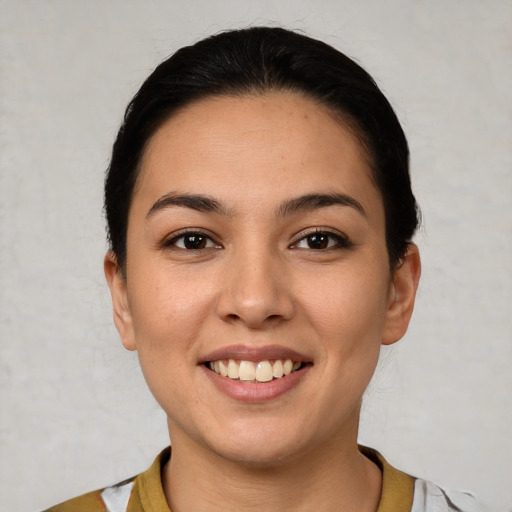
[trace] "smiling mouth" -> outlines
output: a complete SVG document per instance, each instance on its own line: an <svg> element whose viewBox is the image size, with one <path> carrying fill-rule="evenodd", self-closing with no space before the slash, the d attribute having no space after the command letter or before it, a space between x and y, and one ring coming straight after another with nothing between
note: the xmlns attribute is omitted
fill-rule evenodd
<svg viewBox="0 0 512 512"><path fill-rule="evenodd" d="M239 360L229 359L225 360L207 361L206 367L223 377L238 381L249 383L259 383L268 382L285 377L304 368L307 363L296 361L289 359L266 360L255 362L244 360Z"/></svg>

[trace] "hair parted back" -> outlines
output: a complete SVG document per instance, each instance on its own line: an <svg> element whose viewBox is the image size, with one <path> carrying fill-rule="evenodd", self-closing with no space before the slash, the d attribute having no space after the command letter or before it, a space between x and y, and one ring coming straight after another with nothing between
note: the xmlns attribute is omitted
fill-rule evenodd
<svg viewBox="0 0 512 512"><path fill-rule="evenodd" d="M105 182L105 208L110 246L122 271L126 263L126 239L129 209L143 154L148 141L160 126L179 109L202 98L214 96L239 96L277 91L295 92L313 100L327 108L331 113L354 130L369 157L374 181L381 193L385 209L387 249L391 268L395 268L403 257L418 225L418 209L410 185L408 144L399 122L391 106L370 75L351 59L325 43L282 28L255 27L220 33L183 48L159 65L143 84L128 106L114 146Z"/></svg>

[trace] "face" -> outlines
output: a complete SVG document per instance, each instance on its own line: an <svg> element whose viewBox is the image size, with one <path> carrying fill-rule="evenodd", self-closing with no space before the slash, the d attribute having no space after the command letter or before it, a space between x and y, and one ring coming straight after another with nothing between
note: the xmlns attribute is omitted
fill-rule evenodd
<svg viewBox="0 0 512 512"><path fill-rule="evenodd" d="M119 272L112 254L106 256L105 269L113 296L115 321L126 349L137 350L149 388L167 414L172 443L250 464L267 464L333 448L333 444L355 446L361 397L374 371L381 344L394 342L404 334L412 309L420 266L414 246L397 272L390 272L386 247L384 211L381 196L371 179L368 160L354 135L322 107L296 94L279 93L239 98L212 98L190 105L167 121L153 136L144 155L129 214L126 277Z"/></svg>

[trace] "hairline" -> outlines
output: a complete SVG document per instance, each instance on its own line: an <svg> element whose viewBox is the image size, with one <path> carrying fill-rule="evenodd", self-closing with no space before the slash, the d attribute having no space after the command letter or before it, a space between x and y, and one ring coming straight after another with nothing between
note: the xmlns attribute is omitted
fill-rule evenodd
<svg viewBox="0 0 512 512"><path fill-rule="evenodd" d="M134 182L129 200L128 214L130 210L133 198L137 190L139 182L139 177L142 173L148 148L152 140L163 125L189 108L207 101L220 98L229 99L260 98L274 94L284 93L295 95L311 102L323 110L331 119L350 132L357 142L361 150L361 156L365 159L370 172L370 178L383 200L383 195L376 178L377 174L373 155L368 141L356 118L347 112L335 107L324 100L298 88L270 85L266 88L255 86L242 91L236 89L216 92L209 91L190 99L181 105L171 110L155 123L150 135L146 139L141 149L139 158L134 170Z"/></svg>
<svg viewBox="0 0 512 512"><path fill-rule="evenodd" d="M384 195L378 182L378 172L375 168L374 156L368 139L355 116L320 97L298 87L283 85L270 84L262 86L255 85L242 90L234 88L230 90L227 86L225 90L215 91L202 91L194 97L190 97L180 105L170 110L156 121L140 150L140 155L134 170L134 182L130 193L128 207L126 213L126 227L121 265L125 274L127 262L127 242L129 218L134 196L138 190L148 148L157 132L161 129L164 124L192 106L217 98L230 99L256 98L282 93L295 95L311 102L324 111L331 119L350 132L358 144L361 156L365 159L368 169L368 176L375 187L381 199L383 205L385 218L385 237L389 264L392 272L400 265L400 261L394 262L392 258L391 248L388 242L388 213Z"/></svg>

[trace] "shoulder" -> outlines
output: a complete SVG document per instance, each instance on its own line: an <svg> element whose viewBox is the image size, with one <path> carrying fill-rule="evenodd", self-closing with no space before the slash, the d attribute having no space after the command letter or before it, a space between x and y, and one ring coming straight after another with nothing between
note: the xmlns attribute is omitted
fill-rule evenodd
<svg viewBox="0 0 512 512"><path fill-rule="evenodd" d="M128 505L133 492L135 479L129 479L113 486L91 492L74 498L52 507L43 512L123 512L127 511Z"/></svg>
<svg viewBox="0 0 512 512"><path fill-rule="evenodd" d="M101 494L102 490L97 490L69 500L45 510L44 512L105 512L106 510L104 501L102 499Z"/></svg>
<svg viewBox="0 0 512 512"><path fill-rule="evenodd" d="M456 491L449 491L442 488L431 482L418 478L414 481L414 497L411 512L484 512L482 507L472 494L466 492Z"/></svg>
<svg viewBox="0 0 512 512"><path fill-rule="evenodd" d="M378 451L360 445L360 451L379 466L383 475L381 499L377 512L485 512L483 506L469 493L446 490L429 481L406 474L390 465Z"/></svg>
<svg viewBox="0 0 512 512"><path fill-rule="evenodd" d="M162 486L161 473L163 467L170 457L170 448L168 447L159 454L149 469L143 473L112 486L97 490L72 499L50 508L43 512L140 512L147 510L169 512Z"/></svg>

